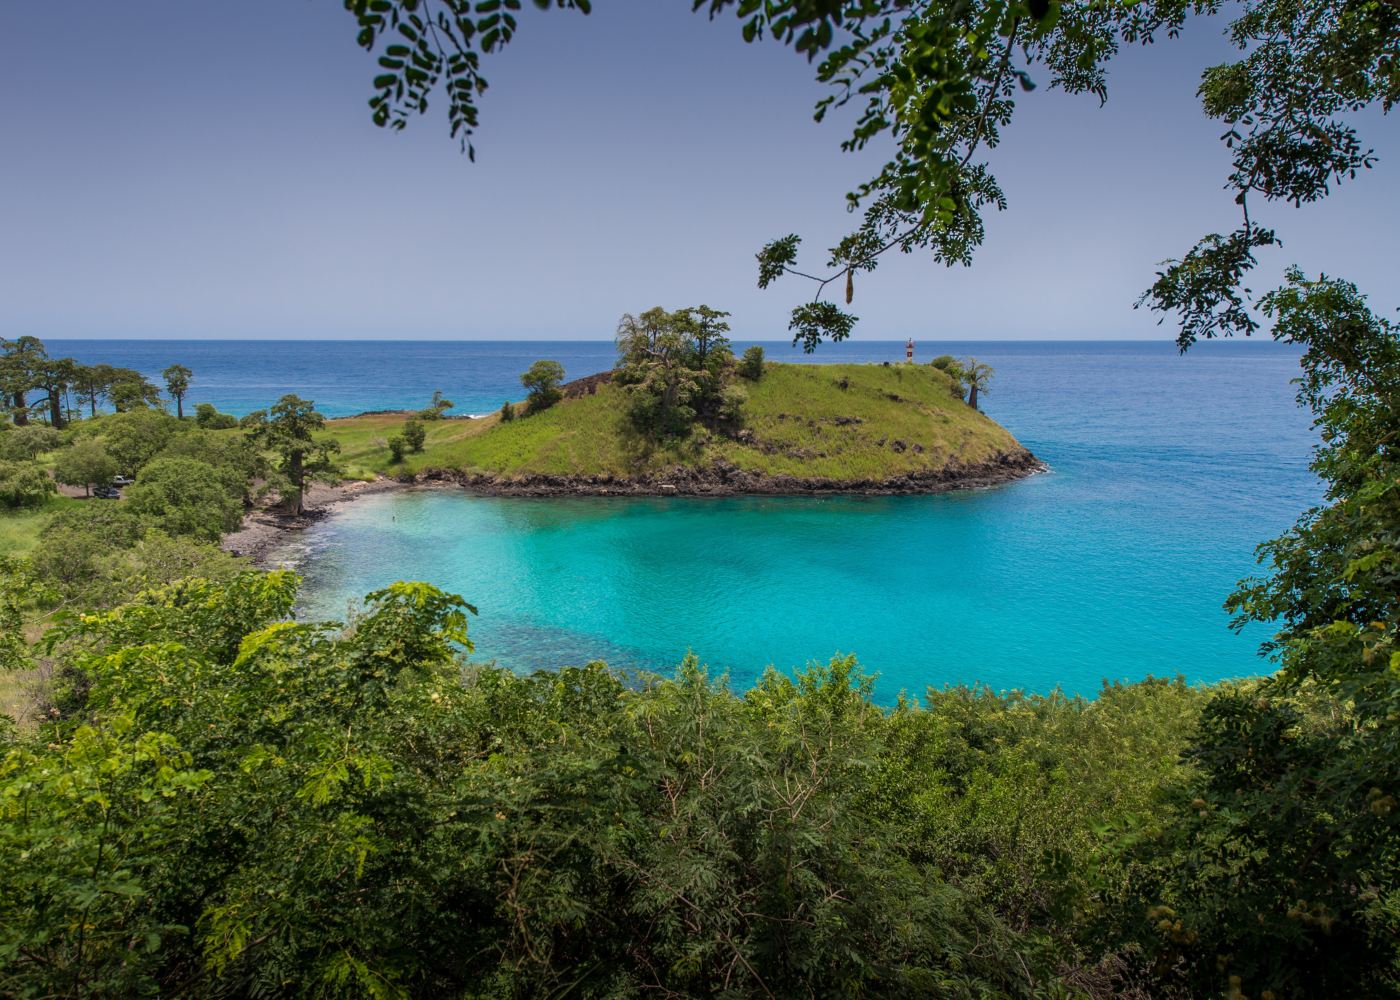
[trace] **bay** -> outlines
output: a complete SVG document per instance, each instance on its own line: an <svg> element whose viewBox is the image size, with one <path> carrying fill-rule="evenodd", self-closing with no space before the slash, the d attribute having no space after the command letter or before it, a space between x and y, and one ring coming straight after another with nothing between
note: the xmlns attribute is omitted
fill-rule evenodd
<svg viewBox="0 0 1400 1000"><path fill-rule="evenodd" d="M1182 357L1166 342L919 343L920 361L937 353L974 354L998 371L984 406L1051 467L1051 472L1005 488L933 497L586 500L486 499L443 491L379 496L347 505L314 530L291 540L285 554L306 575L301 614L340 617L355 598L394 579L429 579L480 606L473 628L478 657L529 670L603 657L616 665L669 670L689 649L745 687L770 663L783 670L852 651L878 676L881 699L951 682L1093 694L1102 680L1179 674L1201 683L1270 670L1255 653L1265 628L1232 634L1221 604L1239 578L1253 572L1256 543L1284 530L1321 492L1306 466L1313 443L1308 417L1292 401L1298 351L1275 343L1206 343ZM53 352L157 371L174 360L195 369L195 397L243 413L295 390L332 414L417 406L440 388L464 411L484 412L519 394L518 373L540 356L559 359L573 378L611 365L608 343L248 342L93 342L51 343ZM804 356L782 345L766 345L771 358L820 362L899 360L904 342L857 342Z"/></svg>

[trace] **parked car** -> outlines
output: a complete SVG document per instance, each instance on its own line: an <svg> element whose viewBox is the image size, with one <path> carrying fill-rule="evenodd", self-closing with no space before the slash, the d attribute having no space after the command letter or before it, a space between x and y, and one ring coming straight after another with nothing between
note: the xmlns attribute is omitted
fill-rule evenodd
<svg viewBox="0 0 1400 1000"><path fill-rule="evenodd" d="M130 485L134 482L134 478L123 475L118 475L113 478L111 485L117 487L122 487Z"/></svg>
<svg viewBox="0 0 1400 1000"><path fill-rule="evenodd" d="M97 498L108 499L118 499L122 496L119 490L111 486L98 486L93 489L93 496Z"/></svg>

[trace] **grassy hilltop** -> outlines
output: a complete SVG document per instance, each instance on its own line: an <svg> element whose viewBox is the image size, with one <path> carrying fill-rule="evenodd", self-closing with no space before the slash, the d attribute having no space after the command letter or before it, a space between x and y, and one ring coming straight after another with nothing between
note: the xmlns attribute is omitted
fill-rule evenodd
<svg viewBox="0 0 1400 1000"><path fill-rule="evenodd" d="M328 431L342 443L341 463L353 474L405 475L440 469L507 480L522 477L610 477L622 480L661 475L679 469L705 470L725 466L759 477L781 477L838 482L884 481L995 462L1005 456L1022 456L1026 452L1008 431L964 402L947 375L928 366L851 364L839 365L769 364L761 380L746 383L743 429L729 436L699 428L687 438L661 445L640 437L627 426L625 389L604 382L594 393L571 397L538 414L503 423L497 414L475 420L428 421L425 449L394 463L386 440L402 428L405 414L377 414L330 421Z"/></svg>

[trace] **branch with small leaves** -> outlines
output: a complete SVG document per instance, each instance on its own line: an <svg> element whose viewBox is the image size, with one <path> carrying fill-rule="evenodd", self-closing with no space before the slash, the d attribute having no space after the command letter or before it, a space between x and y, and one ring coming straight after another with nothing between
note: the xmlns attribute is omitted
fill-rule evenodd
<svg viewBox="0 0 1400 1000"><path fill-rule="evenodd" d="M1177 344L1183 352L1199 339L1254 333L1261 325L1253 310L1253 294L1242 282L1257 265L1256 249L1282 244L1272 229L1261 228L1250 218L1249 196L1300 206L1324 199L1336 185L1374 167L1377 156L1359 141L1354 114L1378 103L1387 112L1400 98L1400 73L1393 54L1400 48L1400 14L1396 5L1333 0L1304 4L1283 0L1250 0L1230 26L1230 39L1244 54L1240 59L1206 69L1198 92L1206 113L1228 125L1221 138L1234 160L1227 187L1235 191L1243 222L1231 235L1207 234L1182 259L1165 261L1154 282L1137 302L1178 323Z"/></svg>

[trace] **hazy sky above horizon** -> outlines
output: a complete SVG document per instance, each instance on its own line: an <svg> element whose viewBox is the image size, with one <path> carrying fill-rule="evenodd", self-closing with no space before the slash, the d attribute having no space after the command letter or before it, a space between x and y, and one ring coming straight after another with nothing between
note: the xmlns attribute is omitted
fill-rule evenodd
<svg viewBox="0 0 1400 1000"><path fill-rule="evenodd" d="M374 61L354 45L354 25L337 0L242 0L237 4L71 1L62 5L16 4L7 9L0 170L0 336L240 338L607 339L622 311L704 302L730 311L737 339L783 339L790 307L810 290L790 280L760 293L752 254L771 237L800 232L812 263L851 224L842 195L876 169L878 158L840 153L845 123L813 124L810 107L822 93L805 61L774 45L743 45L735 19L709 23L684 0L598 0L591 16L526 9L516 41L482 66L488 80L474 165L457 151L440 106L399 135L374 128L365 107ZM971 269L946 269L919 255L890 261L856 286L857 338L876 339L1170 338L1172 331L1131 306L1163 258L1183 253L1199 235L1235 225L1220 126L1201 115L1194 93L1201 68L1231 57L1219 23L1196 23L1179 39L1121 53L1111 70L1109 103L1042 90L1026 96L992 161L1011 206L988 220L987 240ZM1383 312L1393 310L1400 210L1391 161L1400 147L1379 115L1368 118L1362 139L1382 156L1379 166L1317 206L1258 211L1286 240L1251 284L1266 289L1289 262L1353 279Z"/></svg>

